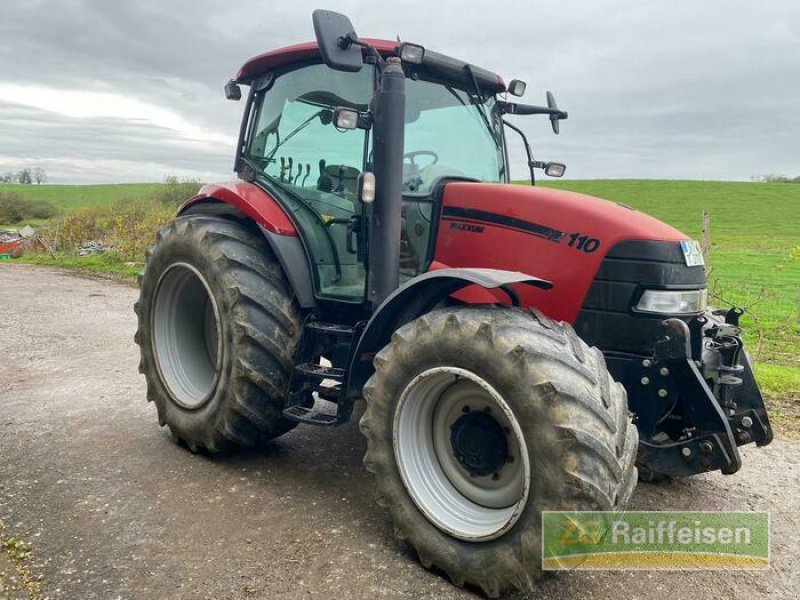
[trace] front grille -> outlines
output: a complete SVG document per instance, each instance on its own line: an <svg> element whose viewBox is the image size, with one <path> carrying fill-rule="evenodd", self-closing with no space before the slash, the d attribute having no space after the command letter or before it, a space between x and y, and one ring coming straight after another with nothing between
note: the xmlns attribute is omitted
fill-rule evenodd
<svg viewBox="0 0 800 600"><path fill-rule="evenodd" d="M698 289L706 286L705 270L702 266L692 267L686 266L679 242L651 241L626 241L618 244L610 250L600 267L588 292L581 310L574 324L574 328L584 341L599 348L605 352L617 352L648 355L652 353L660 322L667 316L637 313L631 310L645 289ZM681 316L687 320L693 317Z"/></svg>

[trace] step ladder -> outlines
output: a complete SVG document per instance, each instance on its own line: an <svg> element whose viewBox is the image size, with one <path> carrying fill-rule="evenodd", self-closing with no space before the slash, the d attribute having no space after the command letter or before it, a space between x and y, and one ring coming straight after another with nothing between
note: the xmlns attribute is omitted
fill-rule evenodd
<svg viewBox="0 0 800 600"><path fill-rule="evenodd" d="M348 363L363 326L359 324L354 326L313 320L307 320L295 354L295 364L288 388L286 408L281 412L284 418L301 423L320 426L335 426L347 421L352 410L352 401L347 401L343 396L343 387L346 371L345 367Z"/></svg>

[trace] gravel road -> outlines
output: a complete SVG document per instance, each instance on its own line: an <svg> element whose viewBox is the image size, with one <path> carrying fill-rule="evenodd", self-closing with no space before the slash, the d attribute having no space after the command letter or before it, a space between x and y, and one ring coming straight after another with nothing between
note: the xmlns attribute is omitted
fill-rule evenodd
<svg viewBox="0 0 800 600"><path fill-rule="evenodd" d="M366 447L355 422L335 430L301 427L263 449L210 459L181 450L157 424L154 408L145 401L144 379L137 373L138 351L133 342L135 289L127 284L82 278L48 268L0 263L0 539L0 597L29 598L39 584L42 597L79 599L142 598L476 598L475 594L457 588L419 566L410 548L394 540L387 516L373 501L373 484L360 463ZM735 476L706 475L665 485L639 485L631 509L696 510L771 510L772 568L760 571L640 572L578 572L542 581L535 598L671 598L797 598L800 592L800 444L778 439L766 449L745 448L743 469ZM30 557L14 549L14 538L31 545Z"/></svg>

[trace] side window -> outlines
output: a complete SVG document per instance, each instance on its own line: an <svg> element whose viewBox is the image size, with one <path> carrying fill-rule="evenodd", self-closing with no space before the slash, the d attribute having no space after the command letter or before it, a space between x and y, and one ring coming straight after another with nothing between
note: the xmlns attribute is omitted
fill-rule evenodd
<svg viewBox="0 0 800 600"><path fill-rule="evenodd" d="M272 85L257 98L256 115L252 126L246 155L266 181L280 191L280 197L290 208L312 259L317 295L346 301L359 302L364 298L366 271L353 234L348 228L349 220L361 210L357 197L357 181L365 160L366 132L359 130L345 131L337 129L332 122L334 108L343 106L365 111L372 96L373 74L368 67L357 73L335 72L320 63L276 73Z"/></svg>

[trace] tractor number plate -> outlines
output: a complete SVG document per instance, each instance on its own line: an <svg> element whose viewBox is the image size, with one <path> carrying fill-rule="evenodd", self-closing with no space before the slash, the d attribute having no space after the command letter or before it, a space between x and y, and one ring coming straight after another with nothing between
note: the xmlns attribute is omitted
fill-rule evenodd
<svg viewBox="0 0 800 600"><path fill-rule="evenodd" d="M699 266L704 266L704 261L700 245L696 240L682 240L680 243L685 262L688 267Z"/></svg>

